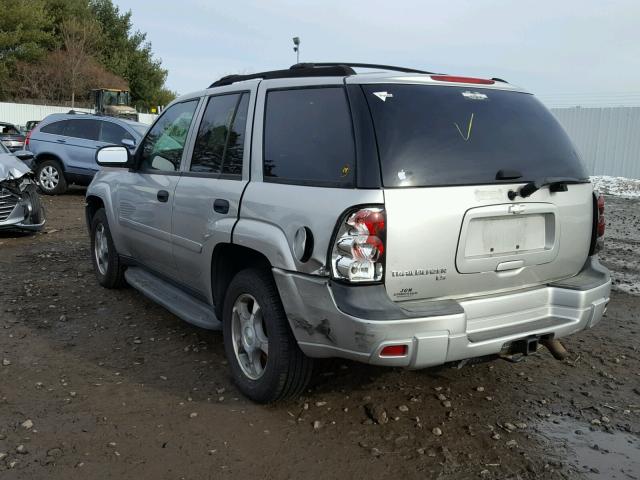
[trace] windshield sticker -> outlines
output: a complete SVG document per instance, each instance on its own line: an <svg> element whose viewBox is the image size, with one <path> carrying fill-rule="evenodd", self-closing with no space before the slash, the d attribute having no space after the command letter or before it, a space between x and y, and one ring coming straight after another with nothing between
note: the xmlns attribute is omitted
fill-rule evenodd
<svg viewBox="0 0 640 480"><path fill-rule="evenodd" d="M393 94L385 91L380 91L382 92L374 92L372 93L384 102L386 102L386 99L389 98L393 98Z"/></svg>
<svg viewBox="0 0 640 480"><path fill-rule="evenodd" d="M474 114L472 113L468 124L466 136L463 134L461 129L460 128L457 123L453 123L461 136L465 142L469 140L471 134L474 116Z"/></svg>
<svg viewBox="0 0 640 480"><path fill-rule="evenodd" d="M461 93L464 97L473 100L487 100L488 96L485 94L478 92L465 91Z"/></svg>
<svg viewBox="0 0 640 480"><path fill-rule="evenodd" d="M343 166L341 170L341 176L344 177L348 176L348 175L350 172L350 166L347 164Z"/></svg>

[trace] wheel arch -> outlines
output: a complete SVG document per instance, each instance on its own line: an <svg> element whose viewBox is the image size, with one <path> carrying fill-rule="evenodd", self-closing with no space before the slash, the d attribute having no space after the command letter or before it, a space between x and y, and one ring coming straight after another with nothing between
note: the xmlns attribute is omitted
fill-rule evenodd
<svg viewBox="0 0 640 480"><path fill-rule="evenodd" d="M96 195L89 194L86 198L85 215L87 227L89 230L91 227L91 223L96 212L101 208L105 208L104 202L102 198Z"/></svg>
<svg viewBox="0 0 640 480"><path fill-rule="evenodd" d="M67 170L63 160L57 155L53 153L47 152L37 154L34 158L34 162L37 167L44 162L48 160L53 160L59 163L61 168L63 172Z"/></svg>
<svg viewBox="0 0 640 480"><path fill-rule="evenodd" d="M231 243L219 243L214 249L211 261L211 292L215 310L216 316L221 319L223 313L224 299L229 285L234 276L242 270L249 268L258 268L267 271L272 275L271 271L272 265L264 254L256 250L243 246Z"/></svg>
<svg viewBox="0 0 640 480"><path fill-rule="evenodd" d="M85 218L87 223L87 227L90 231L92 219L95 214L100 208L104 208L114 244L119 254L127 256L128 252L120 236L120 231L117 214L114 207L114 203L112 197L113 192L108 182L99 180L91 183L87 190L85 200Z"/></svg>

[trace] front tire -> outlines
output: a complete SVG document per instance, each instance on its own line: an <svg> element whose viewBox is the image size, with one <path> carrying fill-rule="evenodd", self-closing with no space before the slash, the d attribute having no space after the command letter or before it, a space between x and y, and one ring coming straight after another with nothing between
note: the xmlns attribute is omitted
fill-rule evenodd
<svg viewBox="0 0 640 480"><path fill-rule="evenodd" d="M126 283L124 277L124 266L122 265L111 235L105 210L101 207L94 215L92 219L90 232L91 242L91 256L94 269L98 281L103 287L111 289L124 287Z"/></svg>
<svg viewBox="0 0 640 480"><path fill-rule="evenodd" d="M39 225L45 221L45 215L44 208L42 204L35 185L31 184L32 185L28 185L23 193L31 207L31 213L29 217L29 223L35 225Z"/></svg>
<svg viewBox="0 0 640 480"><path fill-rule="evenodd" d="M49 159L51 160L46 160L39 164L37 168L37 175L38 183L42 192L48 195L57 195L65 193L68 187L61 164L57 160Z"/></svg>
<svg viewBox="0 0 640 480"><path fill-rule="evenodd" d="M254 269L248 269L240 272L234 277L226 293L223 309L223 333L225 350L235 383L244 395L259 403L268 403L299 395L309 382L312 371L312 360L304 355L292 334L274 281L269 271Z"/></svg>

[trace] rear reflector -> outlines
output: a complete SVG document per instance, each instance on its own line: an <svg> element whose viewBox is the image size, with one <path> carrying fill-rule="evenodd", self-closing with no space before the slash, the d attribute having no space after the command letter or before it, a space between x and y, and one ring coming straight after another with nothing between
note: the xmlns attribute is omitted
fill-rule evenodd
<svg viewBox="0 0 640 480"><path fill-rule="evenodd" d="M605 200L603 195L599 195L597 201L598 214L597 229L597 237L603 237L605 233L606 225L605 216L604 211L605 213Z"/></svg>
<svg viewBox="0 0 640 480"><path fill-rule="evenodd" d="M408 351L407 345L389 345L384 347L380 353L380 357L396 357L405 356Z"/></svg>
<svg viewBox="0 0 640 480"><path fill-rule="evenodd" d="M431 79L438 81L451 82L456 83L479 84L483 84L490 85L495 83L495 80L477 78L445 75L432 75Z"/></svg>

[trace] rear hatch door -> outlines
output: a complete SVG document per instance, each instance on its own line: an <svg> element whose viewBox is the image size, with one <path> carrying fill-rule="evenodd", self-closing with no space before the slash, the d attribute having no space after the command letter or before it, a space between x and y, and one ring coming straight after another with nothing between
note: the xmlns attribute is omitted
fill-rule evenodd
<svg viewBox="0 0 640 480"><path fill-rule="evenodd" d="M588 253L592 224L592 188L577 153L565 133L549 111L529 93L469 86L397 84L362 86L370 107L379 149L387 215L387 232L385 284L390 297L396 301L432 298L452 298L491 293L538 285L575 275L583 265ZM510 198L509 191L518 192L524 184L534 181L542 183L548 177L573 180L556 188L542 187L529 196Z"/></svg>

